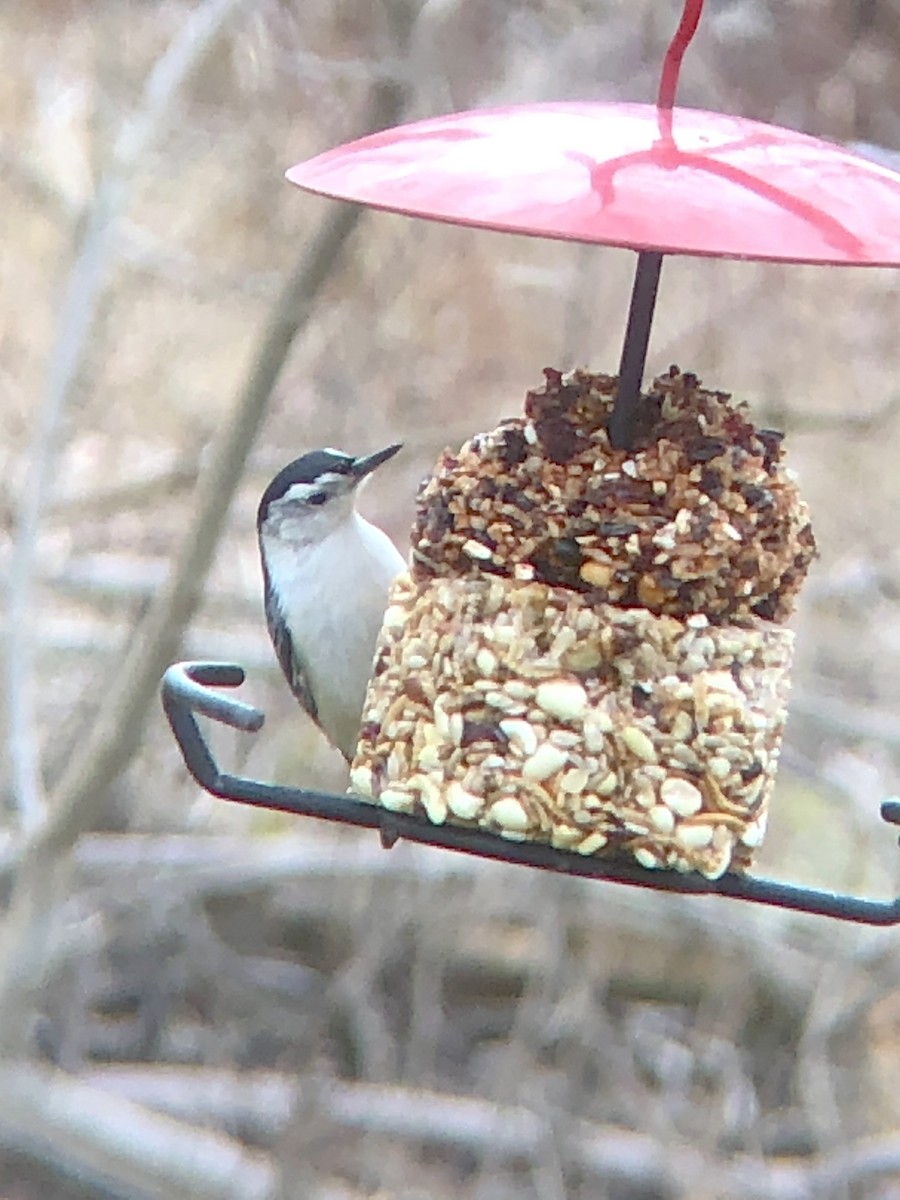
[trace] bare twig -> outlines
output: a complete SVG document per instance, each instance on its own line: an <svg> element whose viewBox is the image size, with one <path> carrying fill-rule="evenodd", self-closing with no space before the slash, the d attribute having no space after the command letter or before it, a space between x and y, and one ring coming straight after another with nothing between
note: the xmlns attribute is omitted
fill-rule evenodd
<svg viewBox="0 0 900 1200"><path fill-rule="evenodd" d="M359 220L360 210L351 206L333 207L286 282L263 331L255 359L231 417L212 452L209 464L200 479L194 519L168 578L136 632L129 652L88 737L54 788L52 818L42 836L46 846L62 847L91 822L90 814L110 781L124 767L136 747L145 714L155 697L160 676L177 651L183 631L196 610L232 498L240 480L247 455L268 408L272 393L291 346L315 309L320 292L332 274L335 261ZM376 91L375 111L367 123L376 126L393 121L399 111L400 97L395 90Z"/></svg>
<svg viewBox="0 0 900 1200"><path fill-rule="evenodd" d="M802 412L790 413L790 429L793 434L806 434L836 432L859 435L876 433L884 429L900 412L900 394L891 397L874 409L862 412Z"/></svg>
<svg viewBox="0 0 900 1200"><path fill-rule="evenodd" d="M829 1039L829 1035L838 1014L847 1007L848 993L859 978L851 969L849 957L840 956L820 967L797 1050L795 1076L796 1085L809 1127L817 1138L819 1147L845 1149L847 1137Z"/></svg>
<svg viewBox="0 0 900 1200"><path fill-rule="evenodd" d="M49 812L28 843L6 923L7 942L0 963L0 1047L18 1013L28 1009L11 1001L10 991L38 982L40 975L34 956L37 943L32 926L41 912L48 919L55 900L47 879L53 863L92 822L110 781L125 766L137 743L145 716L156 695L161 674L176 653L184 628L196 609L245 456L266 411L274 384L294 337L310 313L319 290L332 271L334 258L358 220L357 209L345 207L334 209L321 233L290 277L263 336L254 367L238 401L235 414L224 430L207 470L201 478L195 518L167 582L149 608L85 738L67 764L56 786ZM14 946L23 951L21 962Z"/></svg>
<svg viewBox="0 0 900 1200"><path fill-rule="evenodd" d="M249 1151L225 1135L189 1126L65 1075L20 1064L0 1067L0 1090L4 1096L0 1117L0 1143L10 1150L39 1159L61 1173L113 1191L124 1199L138 1195L149 1200L169 1200L177 1196L189 1196L198 1200L272 1200L279 1193L276 1169L264 1156Z"/></svg>
<svg viewBox="0 0 900 1200"><path fill-rule="evenodd" d="M199 474L198 455L191 453L167 470L157 472L151 477L134 480L68 497L62 496L54 499L47 506L46 519L72 521L84 519L97 520L114 514L158 504L161 500L182 494L195 486Z"/></svg>
<svg viewBox="0 0 900 1200"><path fill-rule="evenodd" d="M195 625L184 635L181 652L189 659L202 659L207 657L211 646L215 646L217 658L224 661L237 662L258 677L277 679L281 676L269 642L257 621L255 629L242 633L212 624ZM80 618L76 621L55 618L44 621L36 641L38 648L55 656L57 661L67 658L92 659L95 663L105 657L107 662L121 661L122 631L114 620L98 616L94 619ZM113 607L110 596L107 603L98 605L101 609ZM123 594L115 607L122 609ZM0 622L0 634L4 628Z"/></svg>
<svg viewBox="0 0 900 1200"><path fill-rule="evenodd" d="M289 278L269 320L252 369L235 409L199 482L194 519L164 587L160 590L135 634L129 652L85 742L54 788L52 827L44 836L58 846L66 844L91 821L89 814L112 779L123 769L136 747L146 714L157 693L159 677L176 654L184 630L197 608L231 501L241 476L244 460L266 413L274 386L294 339L313 311L320 291L333 271L334 261L358 221L358 209L344 206L333 209L312 245Z"/></svg>
<svg viewBox="0 0 900 1200"><path fill-rule="evenodd" d="M814 693L799 689L793 689L791 697L791 708L793 713L811 721L836 734L880 743L893 748L900 747L900 719L892 711L854 702L818 690Z"/></svg>
<svg viewBox="0 0 900 1200"><path fill-rule="evenodd" d="M244 1126L275 1137L292 1114L307 1103L327 1122L351 1130L401 1141L421 1142L481 1155L489 1151L503 1160L536 1161L546 1134L544 1118L528 1108L498 1105L485 1100L398 1086L329 1082L315 1089L278 1073L262 1072L251 1075L193 1068L115 1067L92 1071L88 1079L94 1087L192 1122ZM696 1194L694 1181L704 1180L703 1194L727 1196L740 1200L818 1200L833 1195L837 1187L868 1185L900 1170L900 1138L869 1138L820 1157L788 1164L747 1156L712 1158L677 1140L665 1141L617 1127L597 1125L560 1112L559 1124L563 1165L586 1172L597 1180L637 1187L671 1198Z"/></svg>
<svg viewBox="0 0 900 1200"><path fill-rule="evenodd" d="M79 375L115 252L115 236L138 162L162 128L174 100L225 21L242 0L209 0L190 15L148 77L136 119L122 126L114 147L113 162L100 184L68 287L46 389L32 438L31 471L19 514L18 531L9 584L7 642L5 670L9 750L14 795L23 825L32 842L24 857L17 896L6 918L0 960L2 1002L0 1006L0 1047L26 1010L12 1000L27 978L40 979L40 947L48 930L44 927L64 891L61 879L51 880L47 852L65 843L74 810L59 804L53 812L45 802L38 746L31 613L34 605L35 557L38 531L49 491L61 423Z"/></svg>
<svg viewBox="0 0 900 1200"><path fill-rule="evenodd" d="M285 1131L297 1110L301 1095L301 1083L296 1079L275 1071L234 1071L203 1068L157 1066L128 1064L123 1066L115 1065L92 1070L80 1077L87 1085L124 1098L134 1103L196 1125L238 1131L256 1137L275 1138Z"/></svg>
<svg viewBox="0 0 900 1200"><path fill-rule="evenodd" d="M5 943L0 951L0 1051L10 1052L22 1035L20 1014L28 1011L27 995L39 985L43 968L40 951L48 931L38 932L48 922L65 891L61 873L52 866L82 832L91 827L110 781L123 769L136 748L147 712L156 697L160 675L176 654L184 629L196 611L232 498L240 480L247 455L268 408L275 384L294 340L315 309L321 289L333 273L334 262L358 222L360 210L352 206L333 207L286 282L263 331L258 350L229 422L223 429L198 486L195 515L166 583L147 611L85 737L79 743L54 788L48 814L33 833L22 856L17 884L5 924ZM395 120L403 99L395 88L375 89L375 104L368 123L377 127ZM29 559L19 581L29 593L33 573ZM153 104L159 104L159 83L150 89ZM50 456L41 454L45 470Z"/></svg>
<svg viewBox="0 0 900 1200"><path fill-rule="evenodd" d="M208 901L294 883L294 905L327 916L335 882L367 893L379 885L445 887L449 903L461 903L478 885L491 888L490 921L534 919L545 906L544 891L535 891L527 873L428 848L400 845L387 855L369 834L352 839L322 831L320 825L302 824L294 834L266 838L90 834L80 837L73 855L74 889L91 889L90 905L118 903L123 894L134 904L151 906L163 893L174 903ZM733 978L735 945L741 946L741 966L782 1010L799 1017L806 1011L821 965L835 957L844 942L835 943L835 929L808 922L785 922L774 912L735 906L726 901L665 897L584 881L566 881L562 886L569 905L560 920L576 939L590 936L591 922L601 919L608 936L627 944L637 938L642 953L620 967L613 987L619 1003L665 998L669 1002L696 1003L705 990ZM508 969L539 972L552 969L540 953L510 963L502 946L481 949L475 956L479 972ZM4 884L22 861L14 838L0 839L0 884ZM646 962L672 955L664 986L647 981ZM44 969L50 971L67 948L44 938L39 948ZM701 978L696 972L699 961L705 963ZM442 949L449 962L457 955ZM770 954L776 940L780 954Z"/></svg>
<svg viewBox="0 0 900 1200"><path fill-rule="evenodd" d="M43 402L38 412L31 439L30 472L18 513L17 533L8 592L8 625L5 684L8 719L7 737L13 795L25 831L36 829L46 810L40 760L31 615L34 607L34 571L37 540L58 449L60 424L72 395L98 315L100 303L115 256L118 226L127 201L136 168L170 114L173 101L233 9L244 0L209 0L190 15L148 77L134 121L123 123L114 148L112 163L99 185L87 221L81 245L67 285L55 346L52 352Z"/></svg>

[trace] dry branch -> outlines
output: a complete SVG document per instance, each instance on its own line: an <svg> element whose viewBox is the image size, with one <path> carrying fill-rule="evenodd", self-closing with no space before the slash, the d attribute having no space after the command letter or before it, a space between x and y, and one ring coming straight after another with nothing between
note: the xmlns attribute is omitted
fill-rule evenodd
<svg viewBox="0 0 900 1200"><path fill-rule="evenodd" d="M139 163L169 118L173 103L213 39L242 0L208 0L189 17L148 76L134 119L122 123L105 176L98 186L67 287L55 345L51 352L45 394L32 431L29 478L19 510L8 597L8 626L5 680L12 791L25 831L35 830L46 816L46 801L41 773L31 616L35 603L35 561L38 533L45 509L59 445L59 431L83 365L115 254L118 229Z"/></svg>
<svg viewBox="0 0 900 1200"><path fill-rule="evenodd" d="M791 711L796 715L809 720L837 735L883 744L895 749L900 747L900 718L892 711L856 702L819 690L812 692L799 688L793 688L791 696ZM873 802L881 798L873 796Z"/></svg>
<svg viewBox="0 0 900 1200"><path fill-rule="evenodd" d="M152 1200L191 1196L192 1200L274 1200L279 1190L276 1170L264 1156L249 1151L227 1136L190 1126L65 1075L20 1064L0 1066L0 1144L10 1151L40 1160L65 1176L73 1177L128 1200L136 1196Z"/></svg>
<svg viewBox="0 0 900 1200"><path fill-rule="evenodd" d="M91 908L128 896L133 904L153 906L163 894L170 903L193 903L268 891L270 911L315 913L339 927L346 916L332 910L335 884L369 893L376 887L440 889L450 910L464 911L473 887L490 887L489 919L500 931L497 942L477 949L451 941L440 951L448 970L469 962L485 975L511 968L539 974L549 968L539 947L520 961L503 950L503 921L538 921L546 906L546 892L535 888L528 872L430 848L399 845L387 854L372 835L335 836L319 823L298 823L298 833L254 838L221 836L88 834L79 839L73 854L72 889L93 889L86 897ZM853 960L860 943L858 930L833 926L768 909L708 898L664 896L597 882L558 881L565 899L560 928L579 941L593 936L592 929L602 926L607 946L631 945L631 955L617 965L610 985L619 1001L645 1001L657 994L691 1004L718 984L728 988L740 976L788 1013L803 1015L823 965ZM0 884L16 869L19 853L14 837L0 838ZM58 964L66 947L41 944L44 970ZM667 964L665 982L657 982L648 964ZM284 898L276 889L294 885Z"/></svg>
<svg viewBox="0 0 900 1200"><path fill-rule="evenodd" d="M345 205L332 211L290 278L271 314L246 385L199 484L194 519L166 583L136 631L128 653L84 743L54 788L52 818L43 836L54 847L69 844L89 823L111 780L124 768L137 746L148 709L155 698L161 674L176 655L183 632L196 611L234 493L253 440L267 410L274 386L292 343L312 313L320 291L332 273L336 257L358 222L359 210Z"/></svg>
<svg viewBox="0 0 900 1200"><path fill-rule="evenodd" d="M56 898L49 879L54 863L91 824L104 801L106 787L126 764L138 743L148 709L156 697L160 676L176 655L183 631L197 608L228 509L251 444L265 414L276 381L294 339L312 312L320 289L332 273L335 258L358 221L357 209L344 206L334 209L291 275L268 321L251 372L199 485L195 515L168 579L143 618L87 735L82 739L55 786L49 812L28 843L22 859L13 900L7 915L0 965L0 1046L9 1050L10 1025L17 1011L26 1011L31 1005L11 1002L16 990L37 985L40 975L23 967L43 940L34 936L36 925L50 918Z"/></svg>
<svg viewBox="0 0 900 1200"><path fill-rule="evenodd" d="M182 456L169 468L147 477L68 496L63 495L56 498L47 506L46 519L56 521L98 520L111 515L156 506L162 501L187 492L196 484L199 473L198 453L190 452Z"/></svg>
<svg viewBox="0 0 900 1200"><path fill-rule="evenodd" d="M38 649L49 656L59 665L65 656L98 660L121 661L122 632L116 621L116 614L111 612L106 618L100 617L62 620L58 619L43 621L36 644ZM282 679L263 629L243 634L220 627L197 624L185 633L180 652L186 659L206 659L211 646L215 647L217 661L237 662L259 679ZM110 602L98 608L113 609ZM120 611L125 607L121 603L115 607ZM0 636L5 628L0 621Z"/></svg>
<svg viewBox="0 0 900 1200"><path fill-rule="evenodd" d="M240 480L252 443L266 414L278 378L291 347L315 311L320 292L332 276L335 263L358 222L361 210L345 205L333 208L307 246L270 311L249 373L231 417L211 453L209 467L201 474L193 521L170 573L170 577L136 631L129 653L87 739L54 789L52 819L43 839L54 846L65 845L90 824L91 812L108 784L125 765L136 747L146 713L155 696L159 677L175 655L184 629L196 610L232 497ZM393 122L399 114L402 97L394 87L375 88L372 110L364 123L374 129Z"/></svg>
<svg viewBox="0 0 900 1200"><path fill-rule="evenodd" d="M430 1144L481 1156L489 1153L503 1160L535 1161L541 1154L548 1135L547 1118L527 1108L496 1105L490 1101L407 1087L335 1082L313 1085L273 1072L236 1073L216 1070L133 1066L96 1069L87 1077L91 1086L190 1122L244 1128L271 1138L279 1136L294 1115L302 1110L306 1122L317 1119L351 1131L409 1142ZM677 1139L666 1141L617 1127L596 1124L556 1112L563 1163L607 1184L625 1184L673 1198L696 1194L696 1181L703 1181L703 1195L729 1196L730 1200L824 1200L842 1188L864 1186L900 1171L900 1141L895 1137L861 1139L846 1149L806 1160L776 1161L742 1155L713 1158Z"/></svg>
<svg viewBox="0 0 900 1200"><path fill-rule="evenodd" d="M297 1110L304 1086L296 1079L274 1071L238 1072L206 1068L151 1066L128 1064L94 1069L79 1077L85 1084L115 1095L139 1105L191 1124L239 1132L243 1135L274 1140L286 1131Z"/></svg>
<svg viewBox="0 0 900 1200"><path fill-rule="evenodd" d="M13 1057L24 1048L23 1014L29 1011L48 964L42 950L51 941L51 926L68 887L66 853L80 834L91 827L104 802L106 788L127 763L138 744L148 710L155 699L160 676L177 653L182 634L194 614L252 443L266 414L278 378L293 343L316 309L320 292L333 273L335 261L359 221L360 209L345 205L333 207L288 277L267 318L249 374L199 481L194 516L166 583L146 612L85 736L80 740L55 786L44 816L31 833L24 848L0 946L0 1052ZM35 445L36 488L25 512L20 559L14 566L10 620L13 630L26 614L34 581L33 553L52 457L53 435L73 387L102 290L112 224L125 199L131 166L158 127L160 117L206 45L238 0L209 0L188 23L148 80L143 108L134 125L121 138L102 205L98 200L81 260L88 279L73 279L69 292L85 309L63 323L64 353L60 353ZM33 810L28 789L37 786L38 765L29 739L33 726L33 706L17 690L34 679L28 650L8 666L11 709L22 701L22 714L10 733L18 748L17 789ZM378 128L396 121L404 98L398 87L374 86L366 126Z"/></svg>

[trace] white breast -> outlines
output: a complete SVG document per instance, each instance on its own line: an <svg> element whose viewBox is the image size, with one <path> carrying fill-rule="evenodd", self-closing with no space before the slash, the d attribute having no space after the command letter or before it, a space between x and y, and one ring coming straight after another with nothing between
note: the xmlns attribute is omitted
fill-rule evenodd
<svg viewBox="0 0 900 1200"><path fill-rule="evenodd" d="M388 536L355 513L316 545L299 545L281 537L266 538L264 547L271 580L277 592L295 645L299 649L318 711L319 722L335 745L350 759L355 748L365 693L371 671L375 646L385 609L390 585L406 564Z"/></svg>

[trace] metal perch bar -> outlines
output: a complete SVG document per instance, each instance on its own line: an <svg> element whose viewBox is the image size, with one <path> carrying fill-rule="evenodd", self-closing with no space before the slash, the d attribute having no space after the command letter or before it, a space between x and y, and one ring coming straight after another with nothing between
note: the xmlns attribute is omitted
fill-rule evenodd
<svg viewBox="0 0 900 1200"><path fill-rule="evenodd" d="M239 687L245 672L236 665L194 662L176 664L169 668L162 681L162 702L187 767L194 779L206 790L220 798L306 816L377 829L387 849L400 838L494 860L609 882L692 895L715 895L871 925L885 926L900 924L900 898L883 902L801 887L753 877L729 875L713 882L698 875L640 868L637 864L586 857L535 843L513 843L479 830L430 823L419 817L392 813L358 798L268 784L221 772L197 724L197 713L240 730L258 731L265 719L259 710L211 689ZM884 820L900 825L900 801L888 801L881 807Z"/></svg>

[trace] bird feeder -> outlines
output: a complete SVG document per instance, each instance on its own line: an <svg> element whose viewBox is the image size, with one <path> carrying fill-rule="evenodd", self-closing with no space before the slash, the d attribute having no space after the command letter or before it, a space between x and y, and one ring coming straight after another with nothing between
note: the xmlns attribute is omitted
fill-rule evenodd
<svg viewBox="0 0 900 1200"><path fill-rule="evenodd" d="M735 116L674 107L681 59L697 28L704 0L686 0L678 28L665 56L656 104L544 103L456 113L383 131L324 153L287 171L288 180L310 192L407 216L529 236L612 246L637 251L637 262L608 438L615 449L629 449L639 422L643 373L662 263L666 254L840 266L900 267L900 176L839 146L793 131ZM748 875L727 874L718 879L576 854L535 842L505 840L478 829L432 823L419 816L389 811L354 798L257 782L221 771L199 729L198 714L246 732L260 729L264 714L219 690L238 687L245 679L241 667L214 663L179 663L168 670L162 684L163 705L189 770L200 785L219 798L376 829L387 849L400 838L545 870L666 891L723 896L874 925L900 924L900 898L884 902L805 888ZM887 801L880 810L885 821L900 825L900 801Z"/></svg>

